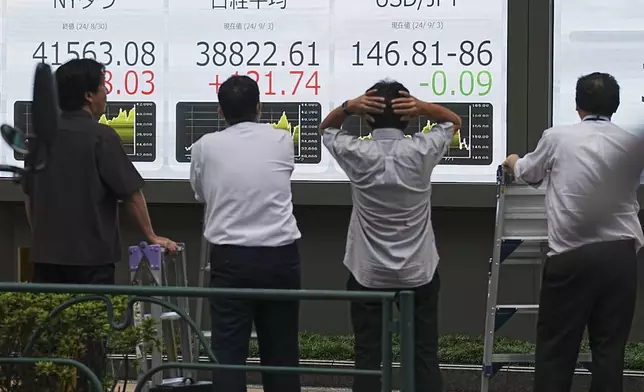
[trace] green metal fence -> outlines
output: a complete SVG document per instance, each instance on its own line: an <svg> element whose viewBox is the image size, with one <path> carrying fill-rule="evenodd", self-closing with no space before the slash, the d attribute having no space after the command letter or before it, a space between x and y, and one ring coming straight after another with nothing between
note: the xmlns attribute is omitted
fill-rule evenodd
<svg viewBox="0 0 644 392"><path fill-rule="evenodd" d="M158 304L177 313L188 322L209 360L209 363L168 362L150 370L138 379L135 392L140 392L148 381L158 372L169 369L210 370L217 369L308 374L344 375L349 376L361 375L380 376L382 380L382 391L390 392L392 388L392 335L397 332L400 337L400 376L402 391L407 392L414 392L414 300L412 291L392 292L366 292L311 290L278 290L166 287L111 285L74 285L18 283L0 283L0 292L43 293L59 293L82 294L53 309L45 321L32 334L27 345L20 355L0 358L0 364L33 365L44 362L75 367L87 377L88 381L96 391L104 391L101 380L85 365L75 360L66 358L38 358L29 356L32 346L48 321L56 317L59 313L76 304L89 301L101 301L106 304L109 324L113 330L123 330L134 324L134 312L133 307L136 302L146 302ZM172 304L157 298L162 296L169 297L220 297L244 299L287 300L379 301L383 303L382 358L383 364L381 370L345 369L335 369L307 367L274 367L255 365L233 365L219 364L200 328L189 316ZM119 323L114 319L113 304L107 295L129 295L124 322ZM394 320L393 309L397 302L400 311L399 320Z"/></svg>

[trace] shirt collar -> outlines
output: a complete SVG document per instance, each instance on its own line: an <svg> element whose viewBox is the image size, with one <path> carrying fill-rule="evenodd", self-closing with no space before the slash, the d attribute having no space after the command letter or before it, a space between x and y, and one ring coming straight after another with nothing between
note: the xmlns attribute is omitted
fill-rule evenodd
<svg viewBox="0 0 644 392"><path fill-rule="evenodd" d="M373 140L390 140L401 139L405 136L404 132L399 129L393 128L380 128L372 130L372 136Z"/></svg>
<svg viewBox="0 0 644 392"><path fill-rule="evenodd" d="M240 130L255 129L254 127L265 125L257 122L247 121L241 121L243 122L239 122L232 125L228 125L221 131L230 130Z"/></svg>
<svg viewBox="0 0 644 392"><path fill-rule="evenodd" d="M610 122L610 118L606 116L596 115L586 115L586 116L582 118L582 122L587 121L606 121Z"/></svg>
<svg viewBox="0 0 644 392"><path fill-rule="evenodd" d="M95 118L92 114L87 111L83 109L79 109L81 110L67 111L62 112L62 117L69 118L90 118L95 119Z"/></svg>

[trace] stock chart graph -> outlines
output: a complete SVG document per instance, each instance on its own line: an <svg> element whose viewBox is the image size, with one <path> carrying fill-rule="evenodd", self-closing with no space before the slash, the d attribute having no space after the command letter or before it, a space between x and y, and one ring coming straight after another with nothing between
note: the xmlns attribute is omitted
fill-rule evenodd
<svg viewBox="0 0 644 392"><path fill-rule="evenodd" d="M441 164L458 165L488 165L492 163L493 131L492 127L493 121L492 114L494 109L490 103L439 103L460 115L462 124L460 129L452 138ZM351 134L367 141L371 139L371 129L367 123L359 117L351 116L345 120L342 128ZM435 124L431 119L421 116L411 121L404 133L409 137L414 134L421 132L425 133L431 132Z"/></svg>
<svg viewBox="0 0 644 392"><path fill-rule="evenodd" d="M109 126L115 130L121 139L124 150L130 159L135 162L153 162L156 157L156 105L152 102L108 102L106 112L98 119L99 123ZM27 135L33 134L32 115L32 103L28 101L16 101L14 105L14 125L27 133ZM16 152L13 157L18 161L25 158Z"/></svg>
<svg viewBox="0 0 644 392"><path fill-rule="evenodd" d="M119 109L118 114L112 113L108 110L108 115L104 114L99 118L99 123L112 127L117 133L121 139L125 148L129 156L135 151L135 123L136 109L133 107L128 110Z"/></svg>
<svg viewBox="0 0 644 392"><path fill-rule="evenodd" d="M295 162L303 164L318 164L321 159L321 142L318 129L321 118L321 105L317 103L263 103L259 122L271 125L274 129L289 132L293 140ZM219 104L215 102L178 102L176 109L176 162L190 162L192 145L204 135L213 132L223 131L227 126L226 122L218 113Z"/></svg>

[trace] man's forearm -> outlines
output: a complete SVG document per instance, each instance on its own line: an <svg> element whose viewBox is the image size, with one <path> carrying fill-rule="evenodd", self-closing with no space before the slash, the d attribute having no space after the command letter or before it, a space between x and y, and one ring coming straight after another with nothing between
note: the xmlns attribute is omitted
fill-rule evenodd
<svg viewBox="0 0 644 392"><path fill-rule="evenodd" d="M133 217L140 229L148 240L154 239L155 234L152 228L146 201L142 191L140 190L131 195L130 198L124 201L130 215Z"/></svg>
<svg viewBox="0 0 644 392"><path fill-rule="evenodd" d="M320 134L324 134L324 130L330 128L340 128L345 120L345 116L343 108L341 106L336 108L328 114L326 118L324 119L320 125Z"/></svg>
<svg viewBox="0 0 644 392"><path fill-rule="evenodd" d="M461 126L461 118L456 114L452 111L442 106L433 103L425 102L423 106L424 115L440 123L449 122L454 124L454 132L458 131Z"/></svg>

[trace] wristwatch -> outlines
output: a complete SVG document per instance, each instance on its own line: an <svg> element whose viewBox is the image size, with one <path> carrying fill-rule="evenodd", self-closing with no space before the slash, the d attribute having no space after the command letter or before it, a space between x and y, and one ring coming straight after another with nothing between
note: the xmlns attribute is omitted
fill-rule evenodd
<svg viewBox="0 0 644 392"><path fill-rule="evenodd" d="M344 115L348 117L352 115L352 114L348 109L348 100L344 102L341 107L342 107Z"/></svg>

